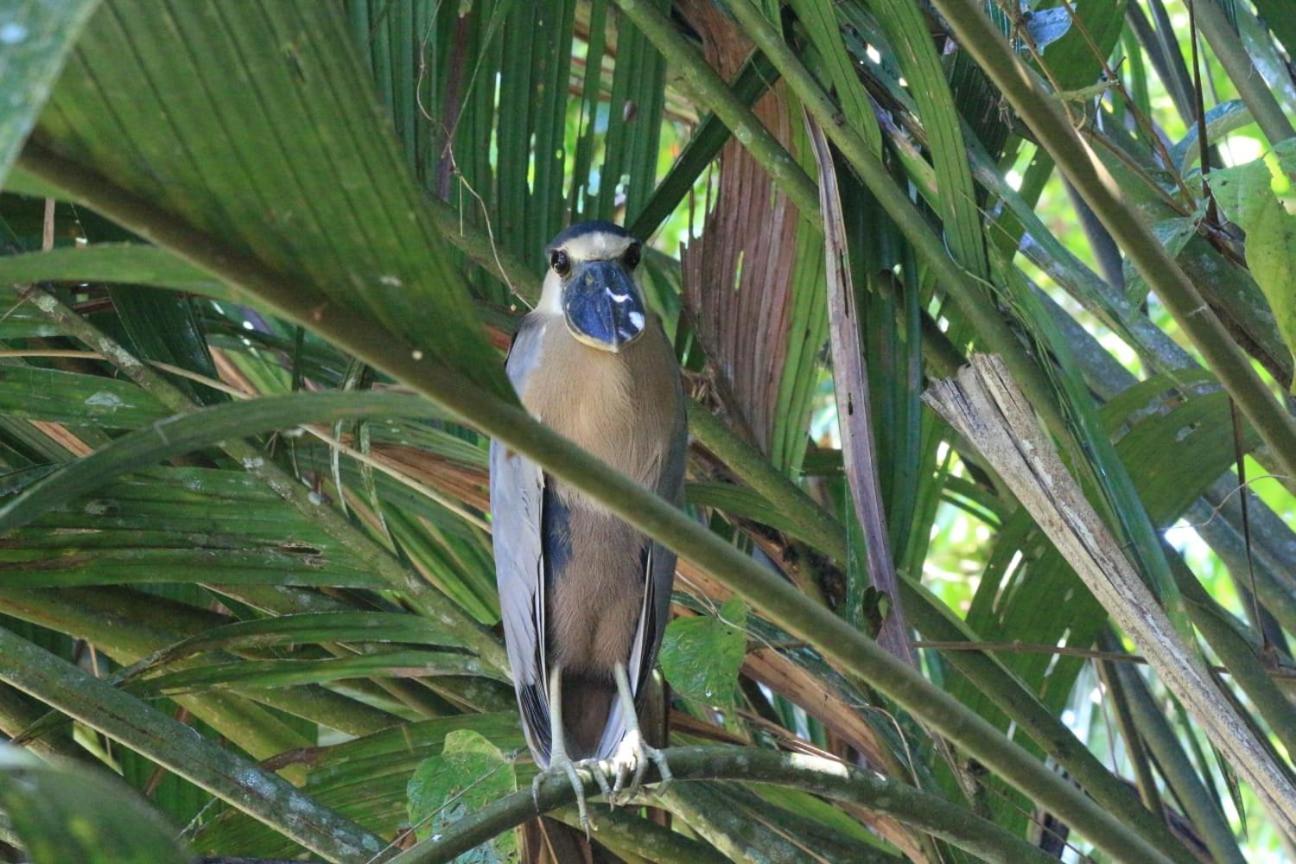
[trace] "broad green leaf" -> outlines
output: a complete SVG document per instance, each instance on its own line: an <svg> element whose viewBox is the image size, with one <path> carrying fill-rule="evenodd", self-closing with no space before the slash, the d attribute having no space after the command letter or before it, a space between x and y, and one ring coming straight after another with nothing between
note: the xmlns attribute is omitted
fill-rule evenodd
<svg viewBox="0 0 1296 864"><path fill-rule="evenodd" d="M40 282L86 282L134 284L170 288L222 299L234 299L232 294L218 280L165 249L140 243L104 243L80 247L59 247L48 251L32 252L0 257L0 285Z"/></svg>
<svg viewBox="0 0 1296 864"><path fill-rule="evenodd" d="M1061 90L1072 90L1093 84L1098 77L1102 61L1109 57L1118 40L1123 27L1124 11L1127 0L1075 0L1068 9L1074 11L1078 22L1073 22L1066 34L1044 51L1043 59L1051 74L1051 79ZM1066 8L1062 3L1040 4Z"/></svg>
<svg viewBox="0 0 1296 864"><path fill-rule="evenodd" d="M0 412L16 417L78 425L94 426L105 429L131 429L164 417L167 411L153 396L127 380L0 362Z"/></svg>
<svg viewBox="0 0 1296 864"><path fill-rule="evenodd" d="M0 812L4 813L11 828L24 845L31 864L185 864L191 859L174 840L176 832L154 811L110 774L78 764L47 764L16 748L0 745Z"/></svg>
<svg viewBox="0 0 1296 864"><path fill-rule="evenodd" d="M350 391L277 396L215 406L188 414L170 417L124 437L46 478L0 509L0 531L24 525L45 510L90 491L115 476L230 438L308 423L369 416L417 416L429 413L429 405L420 398L397 394Z"/></svg>
<svg viewBox="0 0 1296 864"><path fill-rule="evenodd" d="M467 288L420 197L420 190L401 157L386 114L375 100L347 34L338 4L300 0L247 3L236 9L212 0L107 0L74 50L33 136L38 143L23 160L45 166L43 178L56 184L67 161L96 174L100 189L135 197L152 216L193 232L187 238L227 262L246 259L269 269L298 293L319 297L306 325L332 318L359 318L382 325L396 338L499 395L507 392L500 367L475 318Z"/></svg>
<svg viewBox="0 0 1296 864"><path fill-rule="evenodd" d="M291 660L244 660L206 665L145 679L143 689L171 694L232 686L254 688L280 687L328 683L347 679L396 677L407 678L426 676L483 676L489 672L475 656L459 653L406 650L360 654L326 659Z"/></svg>
<svg viewBox="0 0 1296 864"><path fill-rule="evenodd" d="M27 2L9 2L0 7L0 81L4 81L5 101L0 110L0 184L4 180L23 142L31 130L73 43L98 4L98 0L31 0Z"/></svg>
<svg viewBox="0 0 1296 864"><path fill-rule="evenodd" d="M1296 17L1292 16L1290 8L1280 0L1255 0L1255 7L1264 24L1271 30L1276 38L1282 42L1289 54L1296 51Z"/></svg>
<svg viewBox="0 0 1296 864"><path fill-rule="evenodd" d="M409 818L417 836L421 839L439 835L468 814L517 789L517 778L514 766L495 745L474 730L460 730L447 734L442 752L425 760L417 769L408 784ZM516 836L511 830L500 835L490 842L460 856L456 860L465 864L502 864L519 861Z"/></svg>
<svg viewBox="0 0 1296 864"><path fill-rule="evenodd" d="M747 605L735 596L721 606L718 616L704 615L676 618L667 628L660 654L661 669L671 687L683 697L699 705L725 707L733 706L736 696L737 678L746 650Z"/></svg>
<svg viewBox="0 0 1296 864"><path fill-rule="evenodd" d="M9 532L0 548L0 586L25 587L183 582L366 587L381 586L369 562L280 499L252 475L243 471L185 467L155 469L115 480L92 497L71 501L47 512L34 524Z"/></svg>
<svg viewBox="0 0 1296 864"><path fill-rule="evenodd" d="M1272 176L1264 160L1256 161L1211 173L1210 186L1225 213L1247 233L1245 252L1248 267L1268 300L1280 334L1290 350L1296 354L1296 272L1291 265L1296 256L1296 215L1290 214L1271 189ZM1283 154L1290 160L1290 149ZM1296 388L1296 382L1287 382L1291 387Z"/></svg>

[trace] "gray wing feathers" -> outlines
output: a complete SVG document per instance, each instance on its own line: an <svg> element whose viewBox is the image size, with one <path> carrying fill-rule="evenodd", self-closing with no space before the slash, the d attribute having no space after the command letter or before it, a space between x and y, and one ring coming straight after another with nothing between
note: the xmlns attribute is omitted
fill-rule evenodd
<svg viewBox="0 0 1296 864"><path fill-rule="evenodd" d="M490 449L490 489L493 545L502 618L506 636L507 650L528 744L539 764L547 765L550 745L545 638L544 568L541 523L544 494L544 477L540 466L494 441ZM539 328L523 324L511 349L506 368L514 388L520 392L525 379L537 365L540 345Z"/></svg>
<svg viewBox="0 0 1296 864"><path fill-rule="evenodd" d="M652 556L653 565L650 573L651 581L654 586L655 614L653 618L656 628L651 642L652 646L647 666L639 671L641 678L646 678L656 657L662 634L670 616L671 592L675 576L676 554L665 546L654 542ZM688 442L686 404L683 389L680 385L677 391L679 412L665 466L656 491L663 497L677 506L683 506L685 472Z"/></svg>

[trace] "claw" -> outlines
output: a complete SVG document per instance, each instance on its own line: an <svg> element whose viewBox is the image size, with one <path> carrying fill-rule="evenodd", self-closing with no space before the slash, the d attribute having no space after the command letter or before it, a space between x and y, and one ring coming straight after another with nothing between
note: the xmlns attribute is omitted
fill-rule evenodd
<svg viewBox="0 0 1296 864"><path fill-rule="evenodd" d="M660 779L655 791L659 795L666 790L673 780L673 775L664 751L645 745L644 749L648 756L658 768Z"/></svg>
<svg viewBox="0 0 1296 864"><path fill-rule="evenodd" d="M539 800L539 789L548 772L543 771L535 775L532 781L531 788L532 797L535 814L540 815L542 812Z"/></svg>
<svg viewBox="0 0 1296 864"><path fill-rule="evenodd" d="M632 728L626 734L612 759L615 777L612 793L618 804L627 803L642 791L643 779L650 761L658 767L661 777L661 784L657 791L665 788L672 781L672 775L664 752L652 747L644 742L641 732L636 728Z"/></svg>
<svg viewBox="0 0 1296 864"><path fill-rule="evenodd" d="M626 731L611 760L615 771L616 780L613 786L613 798L622 797L617 803L628 802L639 794L649 759L656 764L662 777L659 792L670 783L672 776L664 752L647 744L639 726L634 696L625 666L618 663L614 669L614 676L617 686L618 696L626 710ZM627 776L630 782L626 786Z"/></svg>
<svg viewBox="0 0 1296 864"><path fill-rule="evenodd" d="M585 793L584 784L578 771L589 766L585 762L575 763L558 753L553 759L549 767L533 778L531 791L536 814L542 813L539 798L539 790L544 781L556 776L565 776L574 792L581 826L589 840L591 836L591 822L589 817ZM606 781L595 771L595 777L601 788L606 790Z"/></svg>
<svg viewBox="0 0 1296 864"><path fill-rule="evenodd" d="M613 790L609 784L606 773L610 769L607 760L588 759L580 763L581 767L587 767L591 772L602 794L608 802L610 809L615 809L616 805Z"/></svg>
<svg viewBox="0 0 1296 864"><path fill-rule="evenodd" d="M585 797L584 784L578 773L578 767L586 767L586 761L576 765L566 754L564 727L562 720L562 698L561 691L562 667L556 664L551 671L549 682L550 727L552 738L549 767L535 778L532 785L533 801L539 814L538 788L542 781L561 772L568 780L575 795L580 822L587 840L591 840L591 826Z"/></svg>
<svg viewBox="0 0 1296 864"><path fill-rule="evenodd" d="M581 826L585 833L587 841L591 839L591 828L584 790L584 784L580 778L575 764L569 760L565 760L558 768L564 771L575 794Z"/></svg>

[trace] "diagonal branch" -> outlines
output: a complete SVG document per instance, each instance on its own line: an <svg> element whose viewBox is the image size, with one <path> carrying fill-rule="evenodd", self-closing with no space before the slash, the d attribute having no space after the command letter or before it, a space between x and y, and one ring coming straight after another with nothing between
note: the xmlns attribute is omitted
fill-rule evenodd
<svg viewBox="0 0 1296 864"><path fill-rule="evenodd" d="M1003 829L942 798L894 781L884 780L831 759L748 747L682 747L665 750L675 780L741 780L795 787L820 796L857 805L895 817L899 821L942 838L984 860L1012 864L1056 861L1040 850ZM575 795L566 776L545 777L534 791L526 789L505 797L464 818L439 837L426 840L389 860L386 864L432 864L449 861L526 820L572 802ZM587 771L581 773L587 795L597 795L599 790L592 775ZM654 766L649 781L658 780Z"/></svg>

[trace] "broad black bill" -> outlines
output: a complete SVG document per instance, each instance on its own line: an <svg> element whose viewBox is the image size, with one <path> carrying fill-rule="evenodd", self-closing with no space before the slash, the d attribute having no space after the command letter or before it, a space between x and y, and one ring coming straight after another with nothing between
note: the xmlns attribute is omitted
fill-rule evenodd
<svg viewBox="0 0 1296 864"><path fill-rule="evenodd" d="M581 341L606 350L617 351L634 340L644 331L646 316L641 297L630 275L619 261L590 261L576 266L563 291L563 307L566 321L574 336Z"/></svg>

